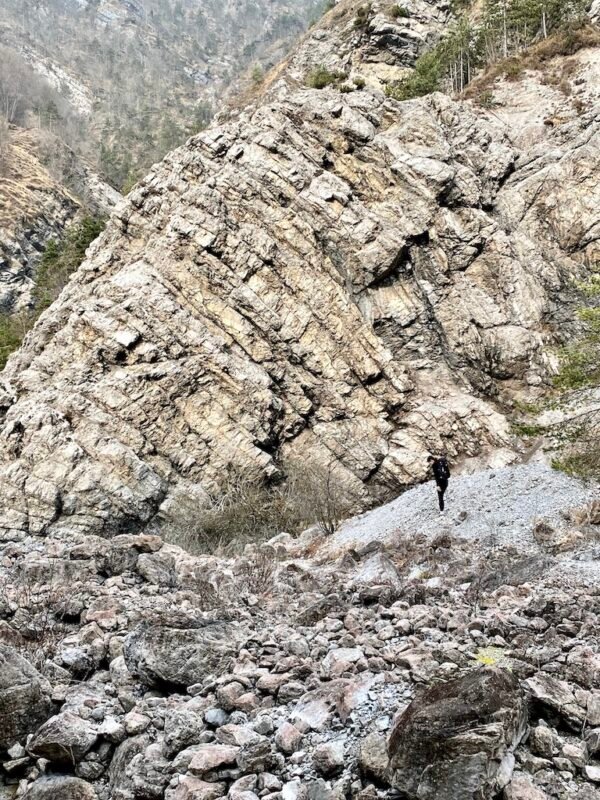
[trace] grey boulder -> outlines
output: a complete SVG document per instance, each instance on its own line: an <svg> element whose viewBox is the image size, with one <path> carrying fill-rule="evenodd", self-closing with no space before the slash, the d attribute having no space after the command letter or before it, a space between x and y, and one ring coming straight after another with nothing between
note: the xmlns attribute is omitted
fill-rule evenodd
<svg viewBox="0 0 600 800"><path fill-rule="evenodd" d="M490 800L509 783L514 767L514 750L527 730L527 708L517 680L510 672L500 669L475 670L458 679L428 687L396 720L388 742L389 763L392 785L412 800Z"/></svg>
<svg viewBox="0 0 600 800"><path fill-rule="evenodd" d="M74 777L62 776L42 777L34 782L29 788L24 800L97 800L96 793L91 785L85 781Z"/></svg>
<svg viewBox="0 0 600 800"><path fill-rule="evenodd" d="M143 624L125 638L124 657L129 670L148 686L165 686L176 689L184 689L202 680L205 676L225 671L230 658L237 652L238 628L232 622L212 621L197 627L177 627L160 624Z"/></svg>
<svg viewBox="0 0 600 800"><path fill-rule="evenodd" d="M51 718L37 730L27 749L33 755L38 758L44 758L56 764L77 764L93 746L98 738L97 730L91 723L70 712L65 712Z"/></svg>
<svg viewBox="0 0 600 800"><path fill-rule="evenodd" d="M52 714L53 709L50 697L51 687L47 680L24 658L14 649L5 645L0 645L0 750L6 749L35 729Z"/></svg>

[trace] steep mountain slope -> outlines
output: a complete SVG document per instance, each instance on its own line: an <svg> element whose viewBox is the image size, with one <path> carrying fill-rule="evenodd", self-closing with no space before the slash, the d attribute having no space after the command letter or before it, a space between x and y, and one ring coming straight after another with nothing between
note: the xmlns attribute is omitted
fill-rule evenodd
<svg viewBox="0 0 600 800"><path fill-rule="evenodd" d="M213 488L231 464L273 476L287 460L332 464L336 479L348 483L365 504L424 476L425 451L444 449L451 457L478 456L509 460L511 438L501 402L544 384L553 368L552 348L568 330L573 279L598 255L600 107L596 101L536 129L526 141L498 114L439 94L400 104L366 82L382 64L404 68L406 51L415 52L415 28L429 12L434 27L443 23L442 4L419 3L419 16L394 22L395 49L380 46L385 7L374 3L368 25L356 25L357 3L347 1L335 8L268 84L262 99L247 111L197 136L154 168L120 208L61 298L43 317L3 373L0 504L4 536L74 528L107 535L145 525L169 494L194 483ZM334 85L318 91L302 85L302 65L309 65L314 43L339 38L336 58L352 77L365 71L365 87L348 92ZM555 112L555 92L534 77L525 77L529 104ZM576 55L569 78L576 87L594 79L598 53Z"/></svg>
<svg viewBox="0 0 600 800"><path fill-rule="evenodd" d="M13 312L30 305L36 265L49 239L61 235L64 229L84 207L91 213L102 215L108 214L120 199L120 194L104 182L59 139L37 130L29 130L13 127L9 130L0 177L0 313Z"/></svg>
<svg viewBox="0 0 600 800"><path fill-rule="evenodd" d="M175 0L42 0L6 0L0 9L0 43L20 56L67 100L87 125L80 142L84 154L101 167L107 178L119 189L145 172L151 164L203 126L217 108L225 86L249 64L274 64L283 56L292 41L305 29L311 16L319 13L320 0L299 0L290 4L284 0L200 1L185 3Z"/></svg>

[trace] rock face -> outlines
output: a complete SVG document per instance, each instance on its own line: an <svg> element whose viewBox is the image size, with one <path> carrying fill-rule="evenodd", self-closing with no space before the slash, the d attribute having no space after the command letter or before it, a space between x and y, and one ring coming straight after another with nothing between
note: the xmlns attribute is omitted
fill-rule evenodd
<svg viewBox="0 0 600 800"><path fill-rule="evenodd" d="M544 382L555 365L551 351L566 328L572 279L597 250L599 128L597 105L523 143L511 138L512 125L477 107L438 95L398 104L370 85L352 92L306 89L295 77L320 31L315 30L253 108L197 136L158 165L122 205L59 301L46 313L5 370L0 395L0 530L8 537L53 530L82 530L107 536L144 526L177 485L217 486L231 463L267 477L292 460L326 463L366 504L424 476L426 451L444 448L452 459L510 445L509 427L494 401ZM354 28L355 4L343 3L322 36L338 36L346 43L337 57L352 75L371 70L373 33Z"/></svg>
<svg viewBox="0 0 600 800"><path fill-rule="evenodd" d="M52 714L52 705L50 697L51 689L50 684L35 670L33 666L14 649L0 643L0 750L9 746L26 734L31 732Z"/></svg>
<svg viewBox="0 0 600 800"><path fill-rule="evenodd" d="M395 723L388 745L393 786L414 800L432 800L442 797L452 800L491 800L506 786L512 774L514 765L514 751L527 730L527 709L517 679L508 671L496 668L468 674L463 678L434 686L415 699Z"/></svg>

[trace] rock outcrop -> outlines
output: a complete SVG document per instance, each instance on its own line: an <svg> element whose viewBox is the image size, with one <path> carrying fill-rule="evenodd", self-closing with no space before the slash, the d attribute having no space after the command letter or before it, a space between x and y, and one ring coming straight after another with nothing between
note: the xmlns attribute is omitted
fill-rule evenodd
<svg viewBox="0 0 600 800"><path fill-rule="evenodd" d="M337 480L345 482L366 505L424 476L426 451L445 449L451 458L474 456L510 445L509 425L496 402L543 384L554 367L552 349L569 328L572 281L597 250L599 121L597 104L555 127L543 126L524 143L497 114L438 95L398 104L370 85L351 91L305 89L293 72L319 37L339 36L346 44L337 57L351 76L371 69L378 14L366 30L355 28L355 3L342 3L304 43L254 107L196 137L157 166L119 208L83 266L6 367L0 391L0 530L8 537L59 529L111 535L145 526L177 485L215 488L232 463L258 476L273 476L287 460L331 464ZM531 103L544 103L543 85L532 77ZM591 71L573 66L572 81L589 79Z"/></svg>
<svg viewBox="0 0 600 800"><path fill-rule="evenodd" d="M388 744L393 785L408 797L420 800L432 800L442 797L452 800L492 800L510 781L514 767L514 751L527 731L527 710L518 680L507 670L492 669L470 673L456 680L433 686L416 698L395 723Z"/></svg>

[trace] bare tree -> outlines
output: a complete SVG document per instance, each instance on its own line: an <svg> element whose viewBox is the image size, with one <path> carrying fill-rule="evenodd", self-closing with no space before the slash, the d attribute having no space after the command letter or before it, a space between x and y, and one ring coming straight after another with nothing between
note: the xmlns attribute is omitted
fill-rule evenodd
<svg viewBox="0 0 600 800"><path fill-rule="evenodd" d="M0 117L0 176L6 176L9 170L10 159L11 137L8 122L4 119Z"/></svg>

